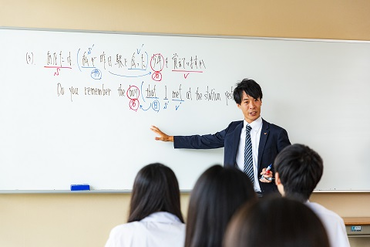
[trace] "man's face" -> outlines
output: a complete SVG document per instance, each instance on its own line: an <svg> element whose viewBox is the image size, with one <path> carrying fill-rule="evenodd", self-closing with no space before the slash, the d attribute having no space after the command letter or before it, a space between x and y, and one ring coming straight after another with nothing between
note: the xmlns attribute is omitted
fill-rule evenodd
<svg viewBox="0 0 370 247"><path fill-rule="evenodd" d="M245 120L249 123L253 122L254 121L260 117L260 116L262 101L260 98L256 99L248 95L244 92L243 91L242 101L241 99L241 104L237 104L238 108L242 110L244 117Z"/></svg>

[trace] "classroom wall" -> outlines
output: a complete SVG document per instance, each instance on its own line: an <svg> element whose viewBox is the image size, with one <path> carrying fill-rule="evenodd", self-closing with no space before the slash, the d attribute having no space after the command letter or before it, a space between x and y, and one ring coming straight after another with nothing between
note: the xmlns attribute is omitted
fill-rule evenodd
<svg viewBox="0 0 370 247"><path fill-rule="evenodd" d="M370 0L323 0L301 1L292 0L270 1L235 0L228 1L210 0L196 1L192 0L182 1L161 0L157 1L146 0L138 1L116 0L73 0L57 1L35 0L0 0L0 27L15 27L114 31L133 32L224 35L236 35L270 37L316 38L339 39L370 40ZM0 194L0 246L13 247L36 247L51 246L55 247L76 246L103 246L112 227L126 221L130 194L79 194ZM315 193L311 199L324 205L342 216L369 216L370 193ZM369 238L351 239L351 246L370 246ZM181 198L184 215L187 213L188 193L183 193Z"/></svg>

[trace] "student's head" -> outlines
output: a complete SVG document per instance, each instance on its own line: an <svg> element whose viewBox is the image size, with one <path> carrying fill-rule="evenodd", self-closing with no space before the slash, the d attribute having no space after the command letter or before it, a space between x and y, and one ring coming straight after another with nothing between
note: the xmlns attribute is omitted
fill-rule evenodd
<svg viewBox="0 0 370 247"><path fill-rule="evenodd" d="M239 83L238 83L236 88L235 88L233 93L234 99L237 104L238 108L242 110L245 119L249 124L255 120L260 117L262 101L262 92L261 88L258 83L251 79L244 79Z"/></svg>
<svg viewBox="0 0 370 247"><path fill-rule="evenodd" d="M184 222L181 212L180 203L180 195L178 181L173 171L168 167L160 163L153 163L142 168L137 175L134 182L130 206L130 210L128 222L139 221L153 213L162 211L171 213L175 215L183 222Z"/></svg>
<svg viewBox="0 0 370 247"><path fill-rule="evenodd" d="M299 200L303 202L307 201L323 175L323 161L319 154L307 146L300 144L293 144L283 149L277 156L274 162L275 176L275 181L280 193L284 196L290 197Z"/></svg>
<svg viewBox="0 0 370 247"><path fill-rule="evenodd" d="M227 229L224 240L224 247L317 247L329 247L329 240L325 229L322 223L318 217L312 210L302 203L298 201L282 197L269 197L260 200L254 203L249 203L243 206L233 217Z"/></svg>
<svg viewBox="0 0 370 247"><path fill-rule="evenodd" d="M215 165L206 170L198 179L191 193L186 226L186 232L185 247L214 247L221 246L225 230L228 223L235 211L243 204L248 201L256 200L256 196L251 183L246 174L234 168L225 168L219 165Z"/></svg>

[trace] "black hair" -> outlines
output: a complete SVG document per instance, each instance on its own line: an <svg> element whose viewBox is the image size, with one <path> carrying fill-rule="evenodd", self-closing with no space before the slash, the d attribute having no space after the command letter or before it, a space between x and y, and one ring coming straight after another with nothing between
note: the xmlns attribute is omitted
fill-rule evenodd
<svg viewBox="0 0 370 247"><path fill-rule="evenodd" d="M330 247L328 236L323 224L319 218L309 207L298 201L284 197L270 196L259 200L255 203L250 203L243 206L232 218L226 232L223 245L225 247L319 247Z"/></svg>
<svg viewBox="0 0 370 247"><path fill-rule="evenodd" d="M262 99L263 96L261 87L260 86L257 82L252 79L246 79L248 78L242 80L242 81L238 83L236 88L234 89L233 94L234 99L237 104L241 104L241 103L243 96L243 92L252 97L255 99Z"/></svg>
<svg viewBox="0 0 370 247"><path fill-rule="evenodd" d="M319 154L307 146L300 144L294 144L284 148L275 158L274 165L275 172L277 172L284 188L285 196L294 198L303 202L307 201L323 175L323 161Z"/></svg>
<svg viewBox="0 0 370 247"><path fill-rule="evenodd" d="M221 246L223 237L228 223L234 213L241 205L250 200L255 200L257 198L252 185L247 175L235 168L225 168L219 165L214 165L206 170L198 179L191 193L188 211L186 230L185 247L216 247Z"/></svg>
<svg viewBox="0 0 370 247"><path fill-rule="evenodd" d="M173 171L168 167L160 163L152 163L142 168L137 175L134 182L130 206L130 210L128 222L139 221L153 213L161 211L168 212L175 215L184 223L183 217L181 212L179 184Z"/></svg>

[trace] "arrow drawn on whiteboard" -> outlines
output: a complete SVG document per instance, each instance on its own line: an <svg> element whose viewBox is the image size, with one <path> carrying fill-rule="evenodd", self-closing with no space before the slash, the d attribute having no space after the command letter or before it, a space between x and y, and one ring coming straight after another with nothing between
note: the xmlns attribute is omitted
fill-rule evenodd
<svg viewBox="0 0 370 247"><path fill-rule="evenodd" d="M144 109L142 105L140 105L140 109L142 109L144 111L148 111L151 107L151 102L149 106L149 107L145 109Z"/></svg>

